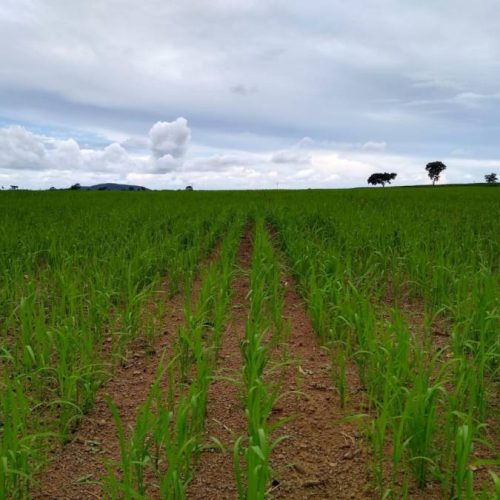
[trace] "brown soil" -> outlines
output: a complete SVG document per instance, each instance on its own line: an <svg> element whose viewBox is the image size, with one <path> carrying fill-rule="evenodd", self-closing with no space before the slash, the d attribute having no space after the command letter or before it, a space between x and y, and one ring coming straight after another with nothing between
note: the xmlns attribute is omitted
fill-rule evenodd
<svg viewBox="0 0 500 500"><path fill-rule="evenodd" d="M288 348L291 361L283 375L282 395L273 412L273 419L293 418L275 433L275 438L281 435L290 436L274 450L272 455L273 479L270 493L272 497L292 499L317 498L362 498L371 496L365 492L368 479L364 454L354 425L339 422L349 413L340 408L339 400L332 387L329 354L318 345L315 334L302 301L295 290L291 279L287 276L283 281L286 287L284 318L291 325ZM235 439L246 431L246 422L238 387L227 380L218 379L210 387L206 441L209 446L213 435L226 446L226 453L212 446L201 455L199 465L187 494L189 499L235 499L237 495L232 460L232 451ZM240 341L244 337L248 305L249 278L245 273L239 272L234 287L233 322L223 341L218 375L241 379L241 362ZM250 267L251 243L247 235L243 241L240 251L239 266L244 269ZM349 365L348 373L351 403L359 401L357 377L354 367ZM282 346L274 349L270 365L280 362L283 355Z"/></svg>
<svg viewBox="0 0 500 500"><path fill-rule="evenodd" d="M164 330L156 345L154 354L147 354L144 348L144 340L139 340L129 347L130 354L126 363L117 367L111 380L98 391L95 405L82 421L71 442L53 452L37 490L33 494L33 498L68 499L79 499L102 498L103 494L99 482L106 473L106 462L119 461L119 445L114 421L106 401L108 397L115 403L122 418L125 429L131 428L135 423L137 412L148 396L150 386L154 383L159 363L163 353L171 349L177 334L177 330L183 321L183 298L180 294L170 299L166 298L167 287L165 283L165 291L159 299L166 301Z"/></svg>
<svg viewBox="0 0 500 500"><path fill-rule="evenodd" d="M273 420L291 419L275 432L273 438L288 436L273 451L271 459L273 478L269 493L271 498L298 499L348 499L379 498L381 494L372 487L369 470L369 449L355 423L346 423L343 419L350 415L366 411L355 365L347 363L348 404L346 408L341 408L338 394L333 386L330 353L319 345L304 304L288 271L283 271L283 284L285 288L284 318L290 329L287 342L273 349L270 365L281 362L285 348L290 362L282 372L282 388L280 397L273 411ZM117 368L112 378L98 393L95 406L82 422L72 441L55 452L33 498L68 499L104 498L99 481L106 473L105 461L119 461L119 448L114 421L106 403L106 397L110 397L117 406L126 429L134 426L139 407L146 399L151 385L154 381L162 354L173 349L178 328L183 324L183 297L179 295L167 300L166 293L160 299L166 301L165 328L155 347L155 353L149 356L140 341L128 349L132 354L128 363ZM233 283L231 319L223 335L215 377L209 388L205 438L205 444L187 493L188 499L237 499L232 452L235 440L246 433L246 421L240 388L242 361L240 346L245 334L250 292L249 271L251 265L252 245L251 231L247 230L242 237L237 259L237 269ZM422 328L422 309L409 302L399 307L412 318L412 329L416 335ZM410 498L440 498L441 494L436 484L423 491L411 491ZM438 347L446 341L444 324L435 325ZM218 447L212 437L224 444L225 452ZM200 289L198 279L193 289Z"/></svg>
<svg viewBox="0 0 500 500"><path fill-rule="evenodd" d="M236 499L237 493L232 462L232 450L236 439L246 431L246 421L243 404L240 398L241 389L231 379L241 382L241 370L242 364L240 344L245 337L246 322L248 311L248 294L250 290L248 271L251 265L252 243L250 231L246 231L242 239L237 258L237 271L233 282L232 303L232 318L227 330L223 334L219 357L219 362L214 381L209 388L205 438L206 448L202 454L194 478L188 487L187 498L192 499ZM216 438L226 447L226 453L215 446L211 436Z"/></svg>
<svg viewBox="0 0 500 500"><path fill-rule="evenodd" d="M316 498L321 499L345 499L374 497L368 490L368 474L364 447L354 424L342 422L343 418L353 413L352 407L363 406L355 365L347 364L347 376L349 408L341 409L339 397L332 384L330 355L328 351L320 346L303 302L296 290L294 281L287 272L284 282L286 288L284 310L284 316L291 326L288 343L289 356L292 361L285 373L283 384L284 394L274 409L277 418L290 417L294 418L277 431L276 436L289 436L273 451L272 464L275 475L271 492L275 498L298 499Z"/></svg>

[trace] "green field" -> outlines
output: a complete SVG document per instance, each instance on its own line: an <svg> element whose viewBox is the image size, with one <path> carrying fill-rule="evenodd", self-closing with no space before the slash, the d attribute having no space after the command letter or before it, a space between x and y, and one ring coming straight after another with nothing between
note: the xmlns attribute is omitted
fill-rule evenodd
<svg viewBox="0 0 500 500"><path fill-rule="evenodd" d="M247 428L230 443L212 442L229 457L232 482L241 499L273 498L273 452L287 436L279 431L283 424L270 418L283 390L280 378L268 374L280 369L270 353L286 348L290 328L283 316L284 274L291 276L313 326L317 341L328 353L333 391L332 405L337 405L361 438L367 498L425 498L429 487L433 498L500 498L500 280L500 189L484 187L228 192L0 192L0 498L36 498L44 472L74 437L110 382L120 377L119 369L132 357L139 342L147 356L158 356L156 377L130 428L112 398L106 399L120 445L118 458L111 457L99 484L102 498L189 498L188 489L202 463L210 385L224 360L218 355L227 334L241 237L249 233L252 244L245 338L241 338L241 369L236 381ZM167 305L180 297L183 322L162 357L157 349ZM357 393L353 388L350 367L356 372Z"/></svg>

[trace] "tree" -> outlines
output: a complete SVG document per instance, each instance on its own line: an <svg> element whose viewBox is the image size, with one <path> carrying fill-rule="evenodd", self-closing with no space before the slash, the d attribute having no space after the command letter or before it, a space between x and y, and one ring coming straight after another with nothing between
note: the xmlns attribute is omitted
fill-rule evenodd
<svg viewBox="0 0 500 500"><path fill-rule="evenodd" d="M397 175L396 173L390 173L384 172L386 173L375 173L370 176L367 181L370 184L374 185L381 184L384 188L386 183L391 183L391 181L395 179Z"/></svg>
<svg viewBox="0 0 500 500"><path fill-rule="evenodd" d="M81 185L78 183L77 183L73 185L68 189L73 190L77 190L81 189Z"/></svg>
<svg viewBox="0 0 500 500"><path fill-rule="evenodd" d="M487 184L492 185L493 185L497 184L498 180L497 175L496 173L492 173L484 176Z"/></svg>
<svg viewBox="0 0 500 500"><path fill-rule="evenodd" d="M440 161L435 161L427 164L425 168L427 170L429 178L432 180L434 186L436 181L438 181L441 173L443 171L447 168L445 164Z"/></svg>

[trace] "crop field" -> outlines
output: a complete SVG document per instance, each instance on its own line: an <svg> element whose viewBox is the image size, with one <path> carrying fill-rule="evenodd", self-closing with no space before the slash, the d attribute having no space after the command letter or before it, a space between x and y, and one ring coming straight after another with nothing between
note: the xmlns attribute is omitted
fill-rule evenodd
<svg viewBox="0 0 500 500"><path fill-rule="evenodd" d="M483 187L228 192L0 192L0 499L50 498L281 499L500 499L500 189Z"/></svg>

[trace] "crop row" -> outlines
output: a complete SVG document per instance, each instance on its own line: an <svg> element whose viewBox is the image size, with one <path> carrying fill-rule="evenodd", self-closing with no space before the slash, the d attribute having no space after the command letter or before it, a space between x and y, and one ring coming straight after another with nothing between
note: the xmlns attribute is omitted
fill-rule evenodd
<svg viewBox="0 0 500 500"><path fill-rule="evenodd" d="M280 421L271 423L270 419L272 410L280 395L281 389L280 371L287 360L280 360L271 364L271 349L281 345L286 336L287 330L283 320L283 289L281 283L279 265L263 218L257 218L253 243L252 263L250 271L250 286L249 309L244 341L242 343L242 395L247 423L247 433L236 440L234 447L234 465L239 497L258 500L264 499L269 488L272 475L270 457L273 449L285 436L274 438L273 434L281 425Z"/></svg>
<svg viewBox="0 0 500 500"><path fill-rule="evenodd" d="M372 472L382 497L407 498L413 485L421 489L438 482L444 495L456 498L490 497L492 488L500 487L495 467L498 463L494 399L498 387L500 347L498 332L499 309L498 288L498 242L488 226L481 234L480 224L468 214L458 211L453 214L456 224L438 218L439 203L429 206L424 216L432 219L434 224L422 226L409 221L423 216L408 203L402 206L386 207L383 212L372 205L369 211L325 213L324 207L304 213L277 210L271 218L282 236L282 244L291 262L320 341L333 349L332 371L342 403L347 399L345 376L346 358L356 363L367 402L367 414L353 414L352 418L359 419L372 449ZM475 470L490 469L493 485L485 486L484 474L475 482ZM436 342L436 331L447 340L443 343ZM363 212L370 217L363 220Z"/></svg>
<svg viewBox="0 0 500 500"><path fill-rule="evenodd" d="M200 258L208 253L232 216L227 211L220 214L168 211L168 205L157 204L152 207L142 203L131 205L124 198L109 199L96 210L89 209L87 199L83 198L69 202L62 198L29 211L24 207L11 207L3 212L0 251L1 384L0 389L1 426L0 439L0 491L3 497L23 497L29 489L34 474L43 466L47 448L69 439L82 415L91 408L98 387L109 377L115 363L127 355L126 346L139 335L148 335L153 343L155 314L146 314L146 303L155 299L162 277L167 275L170 293L175 293L196 275ZM190 224L185 223L185 216L190 217Z"/></svg>
<svg viewBox="0 0 500 500"><path fill-rule="evenodd" d="M243 222L237 218L231 225L215 259L203 271L200 280L188 288L185 301L184 324L180 327L172 349L165 352L159 365L157 376L146 401L139 410L134 428L127 435L118 411L113 402L108 402L113 412L120 443L120 474L115 474L116 467L110 466L108 475L104 481L104 489L109 498L142 498L147 494L159 494L161 498L185 498L186 490L194 472L198 455L202 452L208 390L217 362L221 339L229 308L235 257Z"/></svg>

